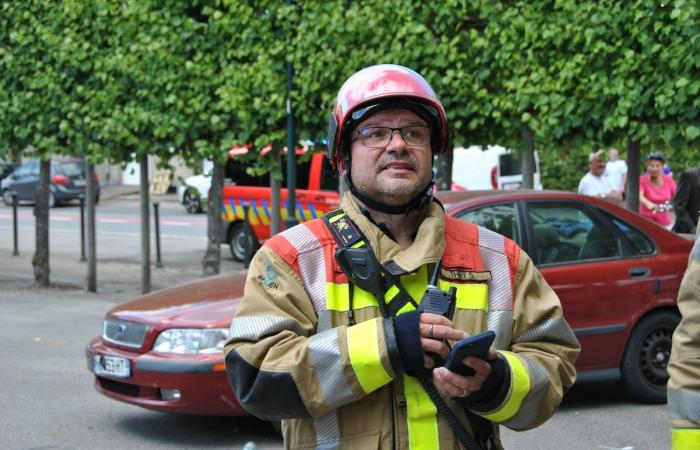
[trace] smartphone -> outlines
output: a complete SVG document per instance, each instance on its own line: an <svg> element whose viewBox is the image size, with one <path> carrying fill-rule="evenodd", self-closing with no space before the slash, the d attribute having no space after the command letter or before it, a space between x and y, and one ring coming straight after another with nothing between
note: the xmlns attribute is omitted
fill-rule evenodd
<svg viewBox="0 0 700 450"><path fill-rule="evenodd" d="M492 344L496 336L494 331L487 331L483 333L463 339L456 343L451 350L445 362L445 367L452 371L464 376L473 376L475 373L474 369L463 364L463 359L468 356L472 356L486 360L487 359L488 351Z"/></svg>

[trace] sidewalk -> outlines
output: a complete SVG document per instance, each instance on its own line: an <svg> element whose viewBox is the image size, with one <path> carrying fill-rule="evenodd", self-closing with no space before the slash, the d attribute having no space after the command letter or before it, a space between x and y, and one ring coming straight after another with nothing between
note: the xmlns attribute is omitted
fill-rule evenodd
<svg viewBox="0 0 700 450"><path fill-rule="evenodd" d="M106 300L121 302L142 294L142 277L140 236L129 236L105 233L98 233L97 259L96 270L98 295ZM152 291L203 278L201 261L206 248L206 239L202 237L187 238L168 236L161 236L162 267L156 267L155 240L151 237L151 287ZM85 290L87 285L88 262L80 262L80 248L79 233L62 233L50 228L50 280L53 289L70 290ZM4 231L0 244L0 295L8 290L38 289L34 281L32 261L35 239L33 230L19 228L19 256L12 255L12 236ZM101 203L124 200L139 201L138 186L107 186L102 189ZM233 261L227 246L221 245L220 273L224 274L245 271L243 264ZM149 201L178 202L177 194L153 195Z"/></svg>

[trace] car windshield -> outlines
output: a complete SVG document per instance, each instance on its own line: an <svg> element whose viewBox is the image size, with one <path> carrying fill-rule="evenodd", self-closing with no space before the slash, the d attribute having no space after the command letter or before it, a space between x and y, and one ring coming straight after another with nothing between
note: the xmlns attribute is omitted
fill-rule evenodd
<svg viewBox="0 0 700 450"><path fill-rule="evenodd" d="M64 175L71 177L82 176L84 172L83 167L83 163L78 161L73 162L59 162L59 172Z"/></svg>

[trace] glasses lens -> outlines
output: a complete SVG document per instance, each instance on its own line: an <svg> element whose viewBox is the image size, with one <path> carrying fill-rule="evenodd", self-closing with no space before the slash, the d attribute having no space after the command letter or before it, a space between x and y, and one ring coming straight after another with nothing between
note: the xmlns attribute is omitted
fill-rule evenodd
<svg viewBox="0 0 700 450"><path fill-rule="evenodd" d="M428 127L420 126L412 126L410 127L405 127L401 129L402 134L407 144L412 145L428 145L430 138L430 132Z"/></svg>
<svg viewBox="0 0 700 450"><path fill-rule="evenodd" d="M387 127L368 127L360 130L360 135L365 146L373 148L381 148L386 147L389 143L393 134L394 129ZM429 127L421 126L409 126L399 129L403 138L408 145L420 146L429 144L430 140L430 131Z"/></svg>
<svg viewBox="0 0 700 450"><path fill-rule="evenodd" d="M389 141L392 132L390 128L382 127L369 127L361 130L361 134L362 140L364 145L368 147L383 147L387 145Z"/></svg>

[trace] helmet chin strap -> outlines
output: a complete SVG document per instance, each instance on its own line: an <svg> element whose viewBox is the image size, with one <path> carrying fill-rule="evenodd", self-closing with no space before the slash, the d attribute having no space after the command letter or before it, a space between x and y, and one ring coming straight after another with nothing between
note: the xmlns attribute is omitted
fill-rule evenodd
<svg viewBox="0 0 700 450"><path fill-rule="evenodd" d="M397 215L406 214L413 211L422 209L432 201L433 196L434 176L430 180L425 189L407 203L399 205L392 205L371 198L367 195L363 193L352 183L351 174L351 164L348 160L348 171L346 177L346 182L348 183L350 192L367 207L386 214Z"/></svg>

